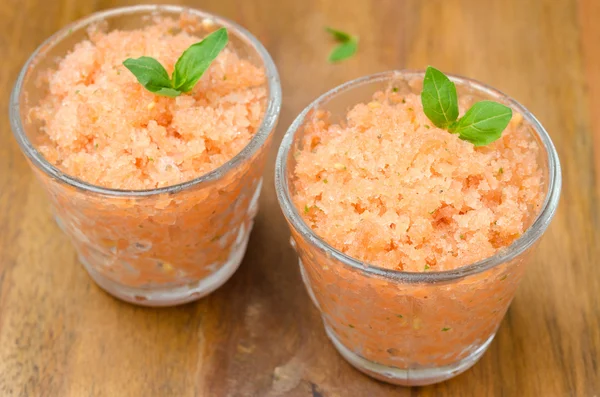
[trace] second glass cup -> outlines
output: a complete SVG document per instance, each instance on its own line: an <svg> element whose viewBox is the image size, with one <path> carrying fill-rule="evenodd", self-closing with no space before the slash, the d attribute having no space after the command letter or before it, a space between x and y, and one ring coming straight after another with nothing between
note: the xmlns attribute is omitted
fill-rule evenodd
<svg viewBox="0 0 600 397"><path fill-rule="evenodd" d="M306 126L312 129L314 118L326 113L333 122L343 121L348 109L359 103L369 102L375 92L389 90L393 85L395 93L420 93L424 72L401 71L378 74L354 80L328 92L307 107L297 118L284 136L277 158L275 184L280 205L291 229L292 243L298 253L302 277L309 294L321 314L327 334L341 355L359 370L378 379L400 385L425 385L446 380L468 369L480 358L490 344L512 299L536 244L553 217L559 200L561 177L557 154L547 133L530 112L514 100L483 84L460 77L451 77L460 95L469 95L478 100L488 99L504 103L523 116L523 120L540 148L538 163L542 171L544 202L536 219L513 244L489 258L452 270L432 272L409 272L386 269L357 260L337 250L317 235L304 221L293 201L295 156L302 148Z"/></svg>
<svg viewBox="0 0 600 397"><path fill-rule="evenodd" d="M112 10L92 15L61 30L39 47L27 62L19 76L11 98L10 117L15 137L50 197L57 222L72 241L80 259L92 278L104 289L118 298L141 305L164 306L184 303L200 298L222 285L237 269L244 255L257 208L265 162L280 111L281 91L277 70L265 48L248 32L231 21L196 10L173 6L136 6ZM188 182L150 190L127 191L95 186L64 173L45 159L36 148L36 140L42 127L29 121L29 110L38 104L45 90L38 85L47 69L55 66L55 59L66 55L75 44L85 39L87 28L101 24L105 30L141 28L157 18L178 18L185 15L186 29L201 37L221 27L228 28L231 47L247 60L265 69L268 92L262 122L248 145L238 154L216 169Z"/></svg>

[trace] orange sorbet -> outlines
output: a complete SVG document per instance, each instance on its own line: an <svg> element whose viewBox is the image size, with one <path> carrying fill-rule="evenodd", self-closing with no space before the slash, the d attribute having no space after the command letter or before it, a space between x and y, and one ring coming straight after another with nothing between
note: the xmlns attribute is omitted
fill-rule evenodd
<svg viewBox="0 0 600 397"><path fill-rule="evenodd" d="M247 145L261 122L267 95L265 70L238 56L232 49L226 48L212 64L189 95L183 95L174 99L156 95L146 90L122 64L125 59L146 56L155 58L171 73L178 58L184 50L203 38L182 30L174 20L165 19L137 30L115 30L108 33L97 29L89 30L89 39L78 43L73 50L60 61L57 70L49 71L46 76L49 93L38 106L31 109L30 116L42 122L40 151L48 160L67 174L96 185L118 189L136 190L157 188L189 181L220 166L237 154Z"/></svg>
<svg viewBox="0 0 600 397"><path fill-rule="evenodd" d="M299 151L295 153L294 186L294 202L305 221L317 234L332 246L348 255L370 264L390 269L416 272L450 270L489 257L518 238L536 217L543 198L542 173L537 162L539 149L528 129L521 124L522 116L516 113L501 139L486 147L478 147L432 125L423 112L419 96L413 93L378 92L369 103L356 105L348 112L344 123L332 125L323 111L306 126ZM461 115L470 104L467 96L461 103Z"/></svg>

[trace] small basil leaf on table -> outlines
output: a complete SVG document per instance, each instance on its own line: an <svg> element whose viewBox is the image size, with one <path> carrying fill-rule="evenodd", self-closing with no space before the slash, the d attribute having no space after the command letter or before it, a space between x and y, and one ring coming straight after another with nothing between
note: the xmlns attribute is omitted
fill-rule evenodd
<svg viewBox="0 0 600 397"><path fill-rule="evenodd" d="M354 41L348 41L350 42L343 43L334 48L331 52L329 56L329 62L338 62L347 59L351 57L356 53L357 49L357 43Z"/></svg>
<svg viewBox="0 0 600 397"><path fill-rule="evenodd" d="M351 35L347 33L330 27L326 27L326 31L340 44L330 52L328 60L333 63L341 61L347 59L351 57L357 52L358 46L358 37Z"/></svg>
<svg viewBox="0 0 600 397"><path fill-rule="evenodd" d="M343 42L347 42L351 40L352 36L351 35L347 33L330 27L326 27L326 31L332 35L336 40L343 43Z"/></svg>

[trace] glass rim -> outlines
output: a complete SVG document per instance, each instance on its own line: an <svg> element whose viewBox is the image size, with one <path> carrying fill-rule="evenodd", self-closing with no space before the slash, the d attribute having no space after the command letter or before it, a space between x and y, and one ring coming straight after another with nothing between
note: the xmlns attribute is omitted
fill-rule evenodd
<svg viewBox="0 0 600 397"><path fill-rule="evenodd" d="M279 116L282 98L280 81L277 69L269 53L259 40L243 27L226 18L189 7L172 5L138 5L134 6L114 8L94 13L65 26L53 34L37 47L28 59L20 71L11 94L9 104L9 118L12 131L22 151L35 166L49 176L78 189L104 195L118 197L143 197L177 192L222 178L228 172L255 154L273 132ZM266 108L260 125L251 140L240 152L223 164L211 171L189 181L154 189L132 190L108 188L86 182L65 173L48 161L34 146L25 134L22 120L20 99L27 74L38 58L45 55L58 43L68 36L74 30L78 30L111 17L127 15L161 13L184 14L185 13L202 18L209 19L219 26L224 26L256 51L264 65L269 93Z"/></svg>
<svg viewBox="0 0 600 397"><path fill-rule="evenodd" d="M405 69L385 72L365 76L349 81L330 90L318 97L299 114L286 132L279 147L275 167L275 188L282 211L288 222L300 235L327 255L358 271L396 281L415 283L434 283L455 280L471 275L480 273L513 259L533 245L545 231L553 218L559 202L562 179L559 159L555 148L548 133L534 115L518 102L500 91L478 81L457 75L447 75L453 82L463 85L503 102L520 113L531 126L546 150L548 165L548 189L541 209L533 222L520 237L509 246L501 249L492 256L456 269L432 272L411 272L388 269L366 263L343 253L329 244L315 233L304 221L293 203L286 175L288 155L296 133L303 123L309 113L337 95L357 87L376 82L394 81L400 77L407 78L423 78L426 71Z"/></svg>

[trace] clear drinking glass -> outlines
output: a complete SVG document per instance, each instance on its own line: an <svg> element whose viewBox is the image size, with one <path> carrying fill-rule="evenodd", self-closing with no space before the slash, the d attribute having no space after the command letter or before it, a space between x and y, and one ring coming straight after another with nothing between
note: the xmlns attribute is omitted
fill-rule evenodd
<svg viewBox="0 0 600 397"><path fill-rule="evenodd" d="M280 111L281 91L277 70L271 58L261 43L242 27L223 18L192 9L174 6L144 5L111 10L94 14L66 27L51 37L36 50L22 69L12 93L9 110L12 129L35 174L47 190L58 225L70 238L82 263L98 285L118 298L141 305L164 306L189 302L208 294L226 282L238 267L245 253L262 184L262 173ZM28 112L47 93L47 87L39 86L40 74L56 65L56 59L65 55L78 42L86 38L86 29L97 24L108 30L119 29L125 30L143 27L157 17L171 17L176 19L183 14L186 18L186 28L201 36L224 26L229 30L230 44L242 57L266 69L268 97L262 122L249 144L237 155L218 168L189 182L157 189L133 191L111 189L92 185L65 174L46 160L36 149L36 140L40 133L40 126L28 119Z"/></svg>
<svg viewBox="0 0 600 397"><path fill-rule="evenodd" d="M309 105L295 120L285 135L278 152L275 182L279 203L291 229L292 243L299 255L300 270L309 295L321 313L327 335L343 357L359 370L377 379L400 385L426 385L446 380L468 369L481 357L491 342L520 282L537 242L548 226L556 210L560 195L561 177L559 159L548 134L531 113L517 102L498 91L478 82L457 76L449 76L456 84L460 96L471 95L475 100L488 99L504 103L520 114L540 147L539 164L543 171L545 198L541 211L524 234L511 245L489 258L454 270L422 273L395 271L377 267L352 258L330 246L313 232L301 217L292 200L295 162L293 154L302 142L304 127L318 111L330 111L332 124L344 119L346 111L355 104L369 101L374 93L394 86L401 92L421 93L424 71L398 71L364 77L344 84L328 92Z"/></svg>

